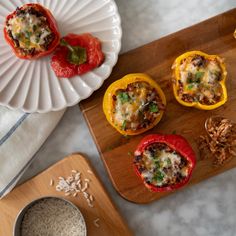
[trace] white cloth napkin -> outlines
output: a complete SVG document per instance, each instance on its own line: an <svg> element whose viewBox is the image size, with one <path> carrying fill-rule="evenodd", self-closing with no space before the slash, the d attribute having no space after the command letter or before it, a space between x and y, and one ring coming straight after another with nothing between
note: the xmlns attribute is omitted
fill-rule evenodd
<svg viewBox="0 0 236 236"><path fill-rule="evenodd" d="M41 114L36 113L32 114L25 113L18 111L13 111L1 106L0 107L0 198L1 198L11 191L30 164L33 160L34 155L50 134L56 126L60 120L63 115L65 110L60 111L56 112L52 112Z"/></svg>

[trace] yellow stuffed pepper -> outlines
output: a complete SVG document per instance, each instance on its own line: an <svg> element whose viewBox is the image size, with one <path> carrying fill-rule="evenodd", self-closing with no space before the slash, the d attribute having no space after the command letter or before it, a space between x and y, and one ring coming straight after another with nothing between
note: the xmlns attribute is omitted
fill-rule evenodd
<svg viewBox="0 0 236 236"><path fill-rule="evenodd" d="M106 91L104 96L103 103L103 110L108 121L117 131L124 135L136 135L144 132L154 127L161 119L165 109L166 103L166 99L164 94L162 90L158 84L147 75L140 73L134 74L129 74L111 84Z"/></svg>
<svg viewBox="0 0 236 236"><path fill-rule="evenodd" d="M224 62L219 56L215 55L209 55L200 51L191 51L183 54L176 59L172 67L173 71L173 80L172 80L174 96L179 103L185 106L191 107L195 107L199 109L207 110L211 110L216 108L224 104L227 100L227 92L225 83L227 74Z"/></svg>

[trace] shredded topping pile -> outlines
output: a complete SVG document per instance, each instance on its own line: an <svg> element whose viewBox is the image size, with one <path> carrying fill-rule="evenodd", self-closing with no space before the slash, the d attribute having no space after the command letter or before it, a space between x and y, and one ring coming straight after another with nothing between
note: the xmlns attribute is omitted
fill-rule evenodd
<svg viewBox="0 0 236 236"><path fill-rule="evenodd" d="M218 117L214 117L216 118L209 118L207 123L206 125L206 129L209 135L201 136L199 138L199 145L200 155L202 159L210 157L211 158L213 158L214 165L222 165L224 164L226 160L230 160L231 158L236 156L236 126L231 120Z"/></svg>

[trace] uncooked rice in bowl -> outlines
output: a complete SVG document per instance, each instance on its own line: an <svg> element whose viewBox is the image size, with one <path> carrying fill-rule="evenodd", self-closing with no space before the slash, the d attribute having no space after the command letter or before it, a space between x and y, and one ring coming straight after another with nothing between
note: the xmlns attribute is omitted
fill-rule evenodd
<svg viewBox="0 0 236 236"><path fill-rule="evenodd" d="M86 226L82 215L79 210L74 207L69 203L62 199L54 198L46 198L38 201L33 204L26 212L22 220L21 227L21 236L86 236Z"/></svg>

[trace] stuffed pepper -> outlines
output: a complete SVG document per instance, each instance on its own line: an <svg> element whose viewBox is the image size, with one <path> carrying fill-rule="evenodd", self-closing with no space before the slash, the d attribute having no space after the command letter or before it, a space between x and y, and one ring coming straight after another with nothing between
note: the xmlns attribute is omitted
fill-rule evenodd
<svg viewBox="0 0 236 236"><path fill-rule="evenodd" d="M154 127L161 119L165 109L166 103L165 95L159 85L147 75L139 73L135 74L130 74L125 76L121 79L116 81L109 86L104 96L103 103L103 109L106 117L109 123L117 130L124 135L134 135L142 133Z"/></svg>
<svg viewBox="0 0 236 236"><path fill-rule="evenodd" d="M16 56L22 59L35 59L50 54L58 45L60 41L60 37L56 23L55 19L49 10L39 4L33 3L31 4L26 4L21 7L16 9L17 10L7 16L4 29L4 36L7 42L12 48Z"/></svg>
<svg viewBox="0 0 236 236"><path fill-rule="evenodd" d="M188 182L190 178L195 165L196 159L194 152L189 144L182 136L178 135L169 135L155 134L146 136L140 143L137 148L134 154L135 155L134 164L136 173L140 176L144 183L146 187L152 191L157 192L161 192L174 190L179 188L183 186Z"/></svg>
<svg viewBox="0 0 236 236"><path fill-rule="evenodd" d="M227 92L225 82L227 73L224 62L219 56L215 55L209 55L205 53L198 51L192 51L183 54L176 59L172 67L173 71L173 87L174 95L177 101L182 105L190 107L194 107L205 110L211 110L216 108L224 104L227 100Z"/></svg>

